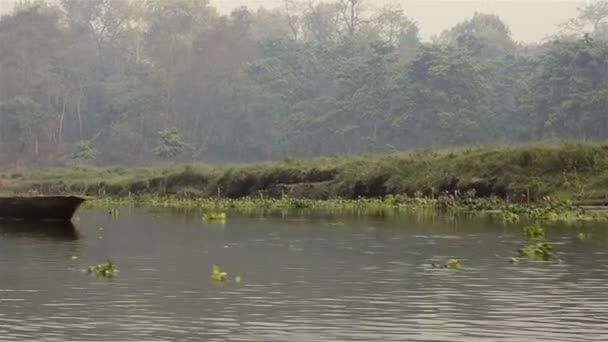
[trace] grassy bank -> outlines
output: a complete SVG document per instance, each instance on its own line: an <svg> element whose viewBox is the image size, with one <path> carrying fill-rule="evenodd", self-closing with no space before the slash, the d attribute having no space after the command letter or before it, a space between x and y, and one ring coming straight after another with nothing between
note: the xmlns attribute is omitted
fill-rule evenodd
<svg viewBox="0 0 608 342"><path fill-rule="evenodd" d="M4 189L35 190L44 193L73 193L97 196L137 196L148 195L184 198L216 197L232 199L241 198L285 198L324 200L335 198L349 199L368 198L383 198L390 195L436 199L448 193L458 198L483 198L496 197L515 202L540 201L547 196L557 200L604 204L608 196L608 145L586 144L556 144L545 143L513 146L495 146L445 150L426 150L395 154L290 160L252 164L214 166L199 164L145 168L100 168L84 166L25 171L20 173L6 173L1 176Z"/></svg>

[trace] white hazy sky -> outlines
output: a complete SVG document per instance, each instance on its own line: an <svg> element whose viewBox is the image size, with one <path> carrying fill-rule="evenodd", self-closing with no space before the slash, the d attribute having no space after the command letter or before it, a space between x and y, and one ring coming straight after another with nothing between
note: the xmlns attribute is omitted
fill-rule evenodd
<svg viewBox="0 0 608 342"><path fill-rule="evenodd" d="M576 8L590 0L367 0L368 5L380 7L388 3L400 4L404 9L409 17L417 21L421 30L421 35L425 39L446 29L467 18L471 17L475 11L497 14L508 24L512 31L514 39L518 41L531 42L539 41L556 31L557 25L576 15ZM239 6L246 6L253 9L263 6L270 8L274 8L282 5L283 0L210 0L223 14ZM10 11L13 7L14 0L0 0L0 13Z"/></svg>
<svg viewBox="0 0 608 342"><path fill-rule="evenodd" d="M400 4L409 16L419 23L422 37L426 39L472 16L475 11L499 15L509 26L513 34L513 38L518 41L531 42L539 41L547 36L556 32L556 26L561 23L576 15L576 9L589 0L366 0L369 5L379 7L389 3ZM223 12L228 11L236 7L245 6L252 8L263 6L271 8L281 6L284 0L211 0L212 4Z"/></svg>

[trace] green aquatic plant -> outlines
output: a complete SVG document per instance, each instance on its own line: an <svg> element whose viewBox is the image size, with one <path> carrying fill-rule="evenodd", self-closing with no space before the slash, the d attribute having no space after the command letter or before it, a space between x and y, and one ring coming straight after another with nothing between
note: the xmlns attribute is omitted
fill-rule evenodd
<svg viewBox="0 0 608 342"><path fill-rule="evenodd" d="M235 282L236 284L240 284L242 280L240 276L236 276L235 278Z"/></svg>
<svg viewBox="0 0 608 342"><path fill-rule="evenodd" d="M440 268L454 270L458 270L463 268L460 259L451 258L447 260L446 261L446 262L442 264L439 262L433 261L430 265L434 268Z"/></svg>
<svg viewBox="0 0 608 342"><path fill-rule="evenodd" d="M530 260L540 260L547 261L551 259L552 255L552 250L548 243L544 242L537 242L535 243L529 244L517 250L520 256L521 257Z"/></svg>
<svg viewBox="0 0 608 342"><path fill-rule="evenodd" d="M205 214L203 215L203 219L208 222L225 222L227 217L226 213L208 213L210 214Z"/></svg>
<svg viewBox="0 0 608 342"><path fill-rule="evenodd" d="M535 226L530 226L524 227L524 233L527 238L531 239L540 238L544 238L545 234L545 229L539 226L533 225Z"/></svg>
<svg viewBox="0 0 608 342"><path fill-rule="evenodd" d="M463 268L461 263L459 259L448 259L445 264L444 267L444 268L452 270L456 270L461 269Z"/></svg>
<svg viewBox="0 0 608 342"><path fill-rule="evenodd" d="M397 215L403 213L418 213L432 215L442 214L459 215L495 215L505 223L514 223L522 221L541 222L575 222L608 219L608 213L593 213L587 212L567 202L554 204L541 203L526 205L518 203L511 203L498 198L478 198L462 197L448 207L442 206L437 199L429 198L413 198L405 196L387 196L383 198L333 199L323 200L261 197L255 198L245 197L236 199L211 197L165 195L144 194L146 195L118 197L102 197L84 203L91 207L100 206L105 207L138 206L161 208L172 208L187 211L201 210L212 212L205 216L203 220L214 221L222 221L222 213L229 211L245 213L274 212L286 212L305 213L311 211L364 215ZM216 218L214 213L218 213Z"/></svg>
<svg viewBox="0 0 608 342"><path fill-rule="evenodd" d="M515 223L519 222L520 218L520 215L516 213L509 211L502 211L501 214L501 218L503 222L508 223Z"/></svg>
<svg viewBox="0 0 608 342"><path fill-rule="evenodd" d="M228 279L228 275L226 272L222 272L220 267L216 265L214 265L213 264L211 277L213 281L218 282L226 282Z"/></svg>
<svg viewBox="0 0 608 342"><path fill-rule="evenodd" d="M108 260L107 262L94 266L90 266L87 270L88 273L91 273L101 277L111 278L117 275L118 274L118 270L112 262L112 261Z"/></svg>
<svg viewBox="0 0 608 342"><path fill-rule="evenodd" d="M120 214L120 210L116 208L113 208L109 210L109 214L114 218L117 218Z"/></svg>

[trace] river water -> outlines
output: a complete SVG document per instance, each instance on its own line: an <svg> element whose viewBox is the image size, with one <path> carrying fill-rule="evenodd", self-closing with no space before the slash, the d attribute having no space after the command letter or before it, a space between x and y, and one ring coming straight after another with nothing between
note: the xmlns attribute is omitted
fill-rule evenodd
<svg viewBox="0 0 608 342"><path fill-rule="evenodd" d="M520 227L505 227L488 219L406 216L393 218L321 215L291 216L230 215L225 225L203 223L199 215L125 208L115 219L103 209L80 209L74 227L0 223L0 340L169 341L520 341L608 341L608 231L601 224L578 227L549 227L547 237L556 252L555 262L510 264L508 260L524 242ZM121 272L115 279L97 278L81 270L111 257ZM432 268L431 263L452 257L463 259L464 270L454 271ZM214 263L228 273L229 282L217 285L209 279ZM238 275L242 279L239 285L233 279Z"/></svg>

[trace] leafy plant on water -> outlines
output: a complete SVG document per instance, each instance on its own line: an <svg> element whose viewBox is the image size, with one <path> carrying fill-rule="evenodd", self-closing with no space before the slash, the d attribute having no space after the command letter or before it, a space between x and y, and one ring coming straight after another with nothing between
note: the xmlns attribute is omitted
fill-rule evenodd
<svg viewBox="0 0 608 342"><path fill-rule="evenodd" d="M97 276L108 278L112 278L118 274L118 270L111 260L107 260L105 263L99 264L95 266L90 266L87 270L88 273L94 274Z"/></svg>
<svg viewBox="0 0 608 342"><path fill-rule="evenodd" d="M211 277L214 282L226 282L228 279L228 275L227 273L222 271L220 267L216 265L214 265L213 264Z"/></svg>
<svg viewBox="0 0 608 342"><path fill-rule="evenodd" d="M463 268L460 260L458 259L448 259L445 264L444 267L447 269L455 270L457 269L461 269Z"/></svg>
<svg viewBox="0 0 608 342"><path fill-rule="evenodd" d="M547 261L551 259L552 255L552 249L545 239L545 229L536 223L535 225L524 227L523 230L525 236L529 243L525 245L517 250L520 258L535 261ZM520 259L516 258L511 258L510 263L518 263Z"/></svg>
<svg viewBox="0 0 608 342"><path fill-rule="evenodd" d="M228 275L226 272L222 271L220 267L216 265L213 265L212 270L211 278L214 282L219 283L223 283L228 281ZM241 276L236 275L234 279L235 284L241 284L242 280Z"/></svg>
<svg viewBox="0 0 608 342"><path fill-rule="evenodd" d="M208 214L204 214L202 219L208 222L225 223L227 217L226 213L210 213Z"/></svg>
<svg viewBox="0 0 608 342"><path fill-rule="evenodd" d="M439 262L434 262L431 264L433 268L442 268L452 270L459 270L463 268L461 261L461 260L454 258L450 258L449 260L448 258L444 264L437 263Z"/></svg>
<svg viewBox="0 0 608 342"><path fill-rule="evenodd" d="M109 210L109 214L114 218L117 218L120 214L120 210L116 208L113 208Z"/></svg>
<svg viewBox="0 0 608 342"><path fill-rule="evenodd" d="M517 250L521 258L525 258L529 260L538 260L547 261L551 259L552 255L552 250L548 243L544 242L535 242L537 243L532 243L525 246Z"/></svg>
<svg viewBox="0 0 608 342"><path fill-rule="evenodd" d="M526 237L530 239L539 238L544 238L545 234L545 229L539 226L535 225L531 226L524 227L524 233Z"/></svg>
<svg viewBox="0 0 608 342"><path fill-rule="evenodd" d="M515 223L519 222L520 218L520 215L516 213L508 211L502 211L501 214L501 218L504 223Z"/></svg>

